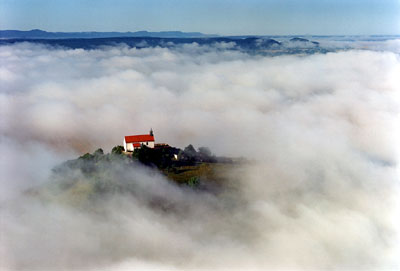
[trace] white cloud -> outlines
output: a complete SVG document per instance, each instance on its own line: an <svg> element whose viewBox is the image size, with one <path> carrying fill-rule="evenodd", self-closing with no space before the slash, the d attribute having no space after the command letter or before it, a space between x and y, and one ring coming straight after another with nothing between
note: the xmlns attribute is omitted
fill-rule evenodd
<svg viewBox="0 0 400 271"><path fill-rule="evenodd" d="M6 268L109 268L117 270L139 267L143 269L224 269L232 267L242 269L397 269L400 264L397 258L399 251L399 156L400 60L398 55L389 51L348 51L303 56L293 55L266 57L225 50L226 46L208 47L191 44L172 49L155 48L133 49L123 46L91 50L51 48L27 43L0 47L2 62L0 73L2 180L3 193L1 257ZM105 200L103 207L107 216L99 217L62 206L47 206L22 196L21 202L9 200L17 192L45 181L52 167L60 161L100 147L107 150L121 142L124 135L147 132L151 127L155 130L156 140L180 147L188 145L207 146L218 155L244 156L253 161L251 165L239 167L232 174L236 189L218 197L184 191L166 183L162 176L150 176L144 169L134 169L120 180L133 178L143 193L131 198L122 196ZM188 208L171 214L157 213L145 204L155 194Z"/></svg>

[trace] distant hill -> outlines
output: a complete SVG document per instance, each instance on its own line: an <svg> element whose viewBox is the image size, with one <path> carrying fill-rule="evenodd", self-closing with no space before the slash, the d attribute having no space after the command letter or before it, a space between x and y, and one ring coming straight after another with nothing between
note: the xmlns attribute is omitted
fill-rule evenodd
<svg viewBox="0 0 400 271"><path fill-rule="evenodd" d="M54 46L60 46L68 48L73 48L94 49L100 46L114 46L118 44L124 44L130 47L140 48L157 47L168 48L186 44L191 44L195 43L202 46L217 46L221 43L225 43L229 45L229 47L220 47L223 49L249 51L257 51L271 49L275 50L281 48L281 43L273 39L253 37L235 39L223 37L191 37L179 38L157 37L113 37L109 38L52 38L13 38L15 39L7 38L0 39L0 45L12 44L22 42L28 42L44 44Z"/></svg>
<svg viewBox="0 0 400 271"><path fill-rule="evenodd" d="M166 31L156 32L141 31L133 32L49 32L37 29L27 31L15 30L0 30L0 38L3 39L60 39L83 38L102 38L125 37L149 37L172 38L193 38L210 37L214 37L218 35L210 35L197 32Z"/></svg>
<svg viewBox="0 0 400 271"><path fill-rule="evenodd" d="M149 32L145 31L133 32L84 32L76 33L48 32L40 30L23 31L9 30L0 31L0 46L5 45L10 45L25 42L41 44L58 47L77 49L79 48L88 50L121 45L139 49L144 48L152 48L157 47L174 49L175 48L182 48L182 45L188 44L196 46L204 46L204 49L211 48L218 50L233 50L253 54L271 55L290 54L302 54L325 53L330 50L320 46L318 42L299 37L289 36L285 36L275 39L268 36L217 36L207 35L196 32L188 32L188 33L176 31L158 32Z"/></svg>
<svg viewBox="0 0 400 271"><path fill-rule="evenodd" d="M313 41L311 41L307 39L303 38L296 37L291 39L290 38L290 42L296 42L305 43L303 44L311 43L315 45L319 45L319 42Z"/></svg>

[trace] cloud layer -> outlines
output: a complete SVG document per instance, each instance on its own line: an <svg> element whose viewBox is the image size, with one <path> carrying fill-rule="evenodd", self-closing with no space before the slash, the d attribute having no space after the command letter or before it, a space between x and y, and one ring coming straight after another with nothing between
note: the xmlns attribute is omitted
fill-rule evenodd
<svg viewBox="0 0 400 271"><path fill-rule="evenodd" d="M1 261L5 268L107 268L122 270L137 267L145 269L222 269L234 267L240 269L397 269L400 265L396 257L399 253L399 158L400 58L392 49L393 41L378 50L350 50L324 54L265 57L212 47L189 44L174 49L160 48L137 49L121 46L109 47L92 50L54 48L28 43L0 47L0 81L2 177L1 206L2 218ZM22 191L47 181L53 166L64 160L100 147L107 150L121 143L124 135L147 132L152 126L157 141L180 147L190 144L209 147L215 154L247 158L253 162L231 172L233 189L217 197L207 194L197 194L166 183L163 178L140 168L116 172L113 178L134 179L143 194L130 198L123 195L105 199L102 205L105 215L100 217L60 205L44 205L27 197ZM145 204L155 193L188 209L170 213L157 213Z"/></svg>

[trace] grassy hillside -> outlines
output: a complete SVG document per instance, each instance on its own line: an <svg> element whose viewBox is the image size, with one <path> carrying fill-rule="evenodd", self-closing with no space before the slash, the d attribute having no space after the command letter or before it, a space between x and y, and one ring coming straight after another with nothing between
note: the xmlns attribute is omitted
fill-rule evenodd
<svg viewBox="0 0 400 271"><path fill-rule="evenodd" d="M35 192L48 199L74 206L86 208L93 208L93 202L104 197L115 193L140 195L140 193L151 193L149 185L154 185L154 179L159 187L163 183L173 182L184 188L201 191L206 191L216 194L220 192L227 181L228 173L237 165L231 159L214 157L210 151L204 148L197 151L190 145L183 150L167 146L159 149L152 149L144 147L132 153L124 153L121 146L114 147L110 153L106 154L100 148L91 154L87 153L76 159L67 161L53 169L53 173L50 182L39 190Z"/></svg>

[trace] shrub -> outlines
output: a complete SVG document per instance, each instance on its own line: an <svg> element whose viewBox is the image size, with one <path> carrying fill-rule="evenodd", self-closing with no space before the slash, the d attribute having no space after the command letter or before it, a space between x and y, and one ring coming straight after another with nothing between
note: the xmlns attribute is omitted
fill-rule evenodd
<svg viewBox="0 0 400 271"><path fill-rule="evenodd" d="M188 185L193 188L194 187L198 186L199 184L199 178L195 176L191 177L188 181Z"/></svg>

